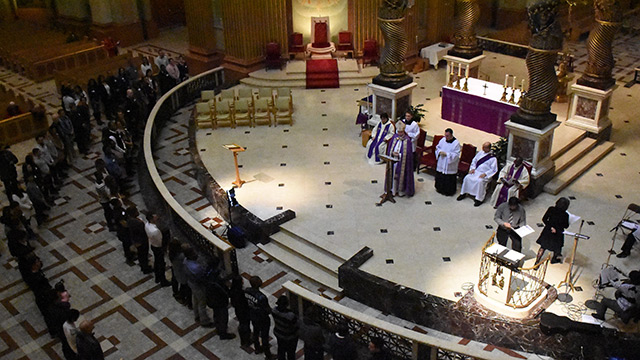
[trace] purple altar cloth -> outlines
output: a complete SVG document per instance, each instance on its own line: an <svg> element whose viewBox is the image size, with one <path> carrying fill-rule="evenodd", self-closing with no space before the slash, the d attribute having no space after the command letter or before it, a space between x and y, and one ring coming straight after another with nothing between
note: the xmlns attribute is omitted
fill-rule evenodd
<svg viewBox="0 0 640 360"><path fill-rule="evenodd" d="M486 98L447 87L442 87L442 100L441 115L442 119L450 121L476 129L501 136L506 138L507 132L504 123L509 120L510 116L517 111L518 106Z"/></svg>

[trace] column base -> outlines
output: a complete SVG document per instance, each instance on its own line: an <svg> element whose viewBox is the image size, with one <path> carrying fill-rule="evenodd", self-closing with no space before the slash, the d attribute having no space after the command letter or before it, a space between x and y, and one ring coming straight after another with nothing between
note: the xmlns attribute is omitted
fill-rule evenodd
<svg viewBox="0 0 640 360"><path fill-rule="evenodd" d="M413 78L407 74L405 77L396 79L397 78L393 78L380 74L372 80L373 84L388 88L395 89L399 89L413 82Z"/></svg>
<svg viewBox="0 0 640 360"><path fill-rule="evenodd" d="M529 186L529 196L534 197L543 191L544 185L552 179L555 173L555 165L551 157L551 148L553 141L553 136L555 128L559 126L560 122L555 121L542 129L533 128L513 121L513 116L511 120L506 122L505 125L509 132L507 155L507 163L511 163L518 155L532 165L531 176L531 182Z"/></svg>
<svg viewBox="0 0 640 360"><path fill-rule="evenodd" d="M588 132L590 137L600 140L609 140L611 134L612 126L611 120L608 117L609 107L611 96L616 87L614 86L606 90L602 90L577 84L571 85L572 95L571 106L569 110L569 119L564 123L568 126L574 127Z"/></svg>
<svg viewBox="0 0 640 360"><path fill-rule="evenodd" d="M379 114L385 112L388 114L390 119L395 120L406 111L411 104L412 94L413 88L417 87L417 83L413 82L397 89L382 86L375 84L369 84L368 87L373 93L373 104L374 114Z"/></svg>
<svg viewBox="0 0 640 360"><path fill-rule="evenodd" d="M481 54L475 57L469 59L448 54L443 57L447 62L447 75L446 84L448 84L450 79L449 78L453 67L454 74L458 74L457 64L462 64L462 76L466 76L466 72L468 67L468 77L478 78L479 68L483 60L486 56Z"/></svg>
<svg viewBox="0 0 640 360"><path fill-rule="evenodd" d="M189 49L188 53L185 56L189 70L190 75L193 76L217 67L221 65L224 55L219 53L206 54Z"/></svg>

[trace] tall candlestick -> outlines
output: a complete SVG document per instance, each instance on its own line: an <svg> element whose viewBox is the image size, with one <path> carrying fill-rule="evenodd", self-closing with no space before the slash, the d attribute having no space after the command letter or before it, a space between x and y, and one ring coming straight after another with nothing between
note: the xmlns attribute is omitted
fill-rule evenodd
<svg viewBox="0 0 640 360"><path fill-rule="evenodd" d="M521 91L524 92L525 81L526 80L522 79L521 84Z"/></svg>
<svg viewBox="0 0 640 360"><path fill-rule="evenodd" d="M513 76L512 88L514 89L515 92L516 79L516 76Z"/></svg>
<svg viewBox="0 0 640 360"><path fill-rule="evenodd" d="M506 74L505 75L505 80L504 85L505 89L507 87L508 77L510 75Z"/></svg>
<svg viewBox="0 0 640 360"><path fill-rule="evenodd" d="M462 64L460 62L458 65L458 77L461 77Z"/></svg>

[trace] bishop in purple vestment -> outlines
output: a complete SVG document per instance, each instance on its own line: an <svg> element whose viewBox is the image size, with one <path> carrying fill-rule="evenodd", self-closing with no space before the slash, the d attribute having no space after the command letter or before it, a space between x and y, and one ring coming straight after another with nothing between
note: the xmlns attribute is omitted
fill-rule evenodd
<svg viewBox="0 0 640 360"><path fill-rule="evenodd" d="M395 196L413 196L415 192L413 169L413 148L411 139L405 132L406 125L399 121L396 125L396 134L391 138L388 149L388 155L400 159L393 164L393 185L392 190Z"/></svg>

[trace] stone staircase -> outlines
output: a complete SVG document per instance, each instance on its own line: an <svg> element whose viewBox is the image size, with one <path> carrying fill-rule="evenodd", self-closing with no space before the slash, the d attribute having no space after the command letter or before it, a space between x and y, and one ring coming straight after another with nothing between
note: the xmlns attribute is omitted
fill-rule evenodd
<svg viewBox="0 0 640 360"><path fill-rule="evenodd" d="M315 244L312 240L304 238L285 228L285 224L281 227L279 232L271 236L271 242L267 244L259 244L258 247L270 257L279 262L291 268L302 275L328 288L338 292L342 291L338 284L338 267L346 261L346 258L335 254Z"/></svg>
<svg viewBox="0 0 640 360"><path fill-rule="evenodd" d="M240 82L250 86L259 87L279 87L302 88L306 88L306 67L304 61L289 61L286 66L285 70L269 70L263 69L250 73L248 77L241 79ZM362 68L361 69L355 60L351 59L346 60L338 58L339 80L340 86L356 86L369 84L373 77L377 76L379 72L378 68L373 66Z"/></svg>
<svg viewBox="0 0 640 360"><path fill-rule="evenodd" d="M555 175L553 179L544 186L544 191L551 194L556 195L559 193L606 155L614 149L614 143L606 141L600 142L594 139L586 137L586 131L582 136L578 137L551 156L555 163Z"/></svg>

